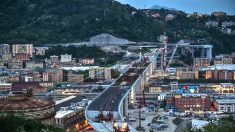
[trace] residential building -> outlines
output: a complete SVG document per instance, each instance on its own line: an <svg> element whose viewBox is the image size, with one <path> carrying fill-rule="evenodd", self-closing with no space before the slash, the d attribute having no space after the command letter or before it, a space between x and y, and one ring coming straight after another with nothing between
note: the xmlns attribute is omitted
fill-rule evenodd
<svg viewBox="0 0 235 132"><path fill-rule="evenodd" d="M223 22L222 23L222 27L224 28L228 27L233 26L235 25L235 22L231 21L225 21Z"/></svg>
<svg viewBox="0 0 235 132"><path fill-rule="evenodd" d="M20 81L20 77L18 76L12 76L8 77L8 82L12 83L19 82Z"/></svg>
<svg viewBox="0 0 235 132"><path fill-rule="evenodd" d="M19 53L23 53L31 55L29 56L32 57L33 53L33 44L15 44L13 45L12 46L12 53L14 57L15 55L15 54Z"/></svg>
<svg viewBox="0 0 235 132"><path fill-rule="evenodd" d="M42 81L45 82L49 81L49 76L48 72L44 71L45 72L41 72Z"/></svg>
<svg viewBox="0 0 235 132"><path fill-rule="evenodd" d="M63 70L59 69L49 69L47 70L48 74L48 78L50 82L56 82L56 83L64 81L63 80Z"/></svg>
<svg viewBox="0 0 235 132"><path fill-rule="evenodd" d="M22 69L23 67L23 62L19 61L17 62L9 62L8 64L8 68L11 69Z"/></svg>
<svg viewBox="0 0 235 132"><path fill-rule="evenodd" d="M217 27L218 26L218 22L214 21L207 21L209 22L205 22L205 26L208 27Z"/></svg>
<svg viewBox="0 0 235 132"><path fill-rule="evenodd" d="M209 79L226 80L235 80L235 64L216 64L218 65L213 65L206 68L200 68L198 74L199 74L199 78L204 79Z"/></svg>
<svg viewBox="0 0 235 132"><path fill-rule="evenodd" d="M73 73L71 70L69 73L68 71L67 77L67 81L71 83L80 83L84 81L84 75L83 74L79 74Z"/></svg>
<svg viewBox="0 0 235 132"><path fill-rule="evenodd" d="M36 55L45 55L46 51L47 50L50 48L46 47L34 47L34 51Z"/></svg>
<svg viewBox="0 0 235 132"><path fill-rule="evenodd" d="M149 87L149 91L147 92L152 93L156 93L169 92L170 91L168 86L162 86L158 85L160 86L154 85L150 85Z"/></svg>
<svg viewBox="0 0 235 132"><path fill-rule="evenodd" d="M7 83L3 82L4 83L0 82L0 92L9 91L11 91L12 84L11 83Z"/></svg>
<svg viewBox="0 0 235 132"><path fill-rule="evenodd" d="M7 44L0 44L0 55L10 54L10 46Z"/></svg>
<svg viewBox="0 0 235 132"><path fill-rule="evenodd" d="M3 54L1 55L0 56L0 60L4 62L6 62L10 60L12 56L10 55L12 54Z"/></svg>
<svg viewBox="0 0 235 132"><path fill-rule="evenodd" d="M87 65L94 64L95 60L94 62L94 58L90 59L89 58L85 58L83 59L79 59L79 62L85 65Z"/></svg>
<svg viewBox="0 0 235 132"><path fill-rule="evenodd" d="M41 61L27 61L25 64L27 69L31 69L40 68L44 68L44 63Z"/></svg>
<svg viewBox="0 0 235 132"><path fill-rule="evenodd" d="M171 92L177 92L177 91L179 87L178 85L179 85L177 81L173 81L175 82L170 82L170 83Z"/></svg>
<svg viewBox="0 0 235 132"><path fill-rule="evenodd" d="M210 66L210 59L208 58L194 58L194 62L193 60L194 64L193 62L194 66L195 67L206 67Z"/></svg>
<svg viewBox="0 0 235 132"><path fill-rule="evenodd" d="M106 80L110 80L111 78L111 69L109 68L97 68L93 69L89 69L89 77L92 79L97 79Z"/></svg>
<svg viewBox="0 0 235 132"><path fill-rule="evenodd" d="M71 62L72 60L72 55L64 54L66 55L61 55L61 62Z"/></svg>
<svg viewBox="0 0 235 132"><path fill-rule="evenodd" d="M10 76L6 73L1 73L0 76L0 82L7 82L9 77Z"/></svg>
<svg viewBox="0 0 235 132"><path fill-rule="evenodd" d="M220 16L224 16L228 15L224 12L220 11L221 12L212 12L212 16L213 15L217 17Z"/></svg>
<svg viewBox="0 0 235 132"><path fill-rule="evenodd" d="M50 62L58 62L59 60L59 56L53 55L54 56L50 56Z"/></svg>
<svg viewBox="0 0 235 132"><path fill-rule="evenodd" d="M46 89L39 85L41 84L38 82L20 82L18 83L13 83L12 86L12 91L17 92L26 92L28 90L32 89L34 93L40 93L47 92L47 89Z"/></svg>
<svg viewBox="0 0 235 132"><path fill-rule="evenodd" d="M21 61L25 61L30 60L30 54L24 53L16 53L15 56L16 60Z"/></svg>
<svg viewBox="0 0 235 132"><path fill-rule="evenodd" d="M182 68L177 68L176 75L177 79L197 79L198 77L198 70L193 68L181 67Z"/></svg>
<svg viewBox="0 0 235 132"><path fill-rule="evenodd" d="M228 55L224 55L223 54L215 56L214 65L221 64L233 64L233 60L232 56Z"/></svg>

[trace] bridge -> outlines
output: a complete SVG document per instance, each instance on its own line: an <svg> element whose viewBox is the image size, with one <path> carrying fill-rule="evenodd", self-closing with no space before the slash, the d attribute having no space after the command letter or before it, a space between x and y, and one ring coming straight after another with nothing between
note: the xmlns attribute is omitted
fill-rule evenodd
<svg viewBox="0 0 235 132"><path fill-rule="evenodd" d="M115 127L126 129L122 131L137 131L126 123L126 118L128 115L128 110L129 106L134 106L135 101L136 99L135 95L142 92L144 89L144 85L148 84L149 77L153 72L155 68L156 64L156 59L160 52L154 52L157 54L150 56L148 61L141 59L130 68L117 79L111 86L107 88L90 103L87 107L85 113L86 118L91 126L97 131L101 132L101 131L105 132L110 131L115 131Z"/></svg>

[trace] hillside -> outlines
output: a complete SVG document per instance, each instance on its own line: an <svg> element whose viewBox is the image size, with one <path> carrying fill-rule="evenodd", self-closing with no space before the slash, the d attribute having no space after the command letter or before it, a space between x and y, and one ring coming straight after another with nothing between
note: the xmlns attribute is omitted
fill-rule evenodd
<svg viewBox="0 0 235 132"><path fill-rule="evenodd" d="M39 0L9 0L5 1L2 1L0 5L0 43L31 43L35 44L62 43L78 42L86 40L91 37L101 33L108 33L118 37L127 39L131 41L157 41L157 36L163 33L165 16L168 14L172 14L176 17L171 21L167 21L165 28L170 42L176 42L182 39L191 39L195 40L196 44L214 44L214 54L223 53L229 53L235 50L235 39L234 35L227 35L220 32L218 28L209 28L205 27L205 22L210 20L214 21L218 21L220 25L222 21L229 20L235 21L235 16L229 16L221 17L217 18L212 16L206 16L201 18L193 17L187 17L187 14L181 11L162 9L142 10L138 10L128 5L125 5L113 0ZM159 14L161 17L152 17L151 13ZM198 43L197 40L204 40Z"/></svg>
<svg viewBox="0 0 235 132"><path fill-rule="evenodd" d="M125 38L133 41L156 40L161 31L161 27L159 22L153 22L151 18L149 18L142 12L128 5L123 5L118 2L111 0L41 0L9 0L5 1L2 1L0 5L0 43L32 43L36 44L43 43L63 43L84 41L90 37L104 32L109 33L115 36Z"/></svg>

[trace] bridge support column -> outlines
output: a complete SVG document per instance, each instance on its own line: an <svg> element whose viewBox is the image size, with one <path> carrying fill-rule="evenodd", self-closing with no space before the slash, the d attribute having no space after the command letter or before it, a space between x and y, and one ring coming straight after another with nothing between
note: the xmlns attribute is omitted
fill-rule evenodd
<svg viewBox="0 0 235 132"><path fill-rule="evenodd" d="M141 80L141 87L140 92L144 90L145 81L145 77L144 76L146 75L142 75Z"/></svg>
<svg viewBox="0 0 235 132"><path fill-rule="evenodd" d="M127 117L128 115L128 96L124 99L123 104L123 116Z"/></svg>

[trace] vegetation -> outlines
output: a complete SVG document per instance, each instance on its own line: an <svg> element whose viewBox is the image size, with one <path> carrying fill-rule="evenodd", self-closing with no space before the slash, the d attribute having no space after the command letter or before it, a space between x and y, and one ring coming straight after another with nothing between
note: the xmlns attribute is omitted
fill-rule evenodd
<svg viewBox="0 0 235 132"><path fill-rule="evenodd" d="M8 116L3 116L5 117L0 117L0 131L3 132L23 132L21 131L30 132L43 132L41 131L48 132L63 132L63 130L58 128L55 128L51 126L45 125L35 120L30 119L26 119L22 117Z"/></svg>
<svg viewBox="0 0 235 132"><path fill-rule="evenodd" d="M115 79L119 77L120 76L120 72L114 69L111 69L111 78Z"/></svg>
<svg viewBox="0 0 235 132"><path fill-rule="evenodd" d="M138 10L128 5L124 5L114 0L70 0L68 1L60 0L8 0L6 1L2 1L0 5L0 43L30 43L37 44L60 43L65 43L78 42L86 40L92 36L106 32L118 37L126 38L132 41L157 41L157 37L165 31L169 37L169 42L176 42L182 39L191 39L195 40L195 44L213 44L214 48L215 54L224 53L229 53L235 50L235 37L232 35L223 34L218 28L211 28L205 27L205 22L211 20L215 20L219 22L219 26L221 26L221 22L227 20L235 21L235 16L229 16L220 17L210 16L205 16L201 18L195 17L187 17L186 13L179 11L174 11L162 9L158 10L150 10L151 13L159 13L161 18L153 18L144 10ZM168 14L172 14L176 17L172 20L165 23L165 16Z"/></svg>
<svg viewBox="0 0 235 132"><path fill-rule="evenodd" d="M121 59L123 55L122 54L118 54L108 53L105 52L97 46L89 46L83 45L79 47L72 46L64 47L60 46L55 46L46 51L46 54L42 56L40 55L35 56L35 57L40 59L45 58L50 58L50 56L55 55L59 56L62 54L71 54L74 59L75 57L77 61L81 58L94 58L96 63L100 64L102 66L109 66L116 63L116 61L120 60Z"/></svg>
<svg viewBox="0 0 235 132"><path fill-rule="evenodd" d="M206 132L222 132L220 131L229 132L233 132L235 128L235 122L232 117L228 117L230 118L222 118L217 121L213 122L210 121L209 124L205 125L202 129L198 129L191 125L189 125L183 130L186 132L203 132L201 131Z"/></svg>
<svg viewBox="0 0 235 132"><path fill-rule="evenodd" d="M158 22L154 22L141 11L134 8L128 5L123 5L116 1L112 0L71 0L67 1L61 0L10 0L6 1L2 1L0 5L0 40L4 43L32 43L36 44L55 43L63 43L84 41L90 37L104 32L112 34L118 37L121 37L135 41L152 40L157 40L157 35L160 35L161 26Z"/></svg>

